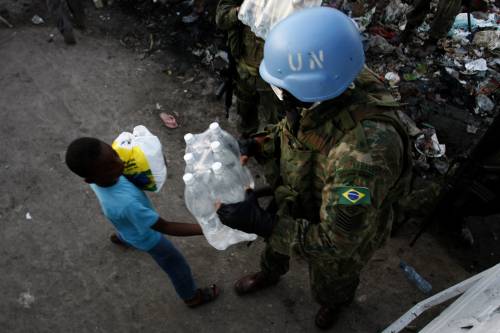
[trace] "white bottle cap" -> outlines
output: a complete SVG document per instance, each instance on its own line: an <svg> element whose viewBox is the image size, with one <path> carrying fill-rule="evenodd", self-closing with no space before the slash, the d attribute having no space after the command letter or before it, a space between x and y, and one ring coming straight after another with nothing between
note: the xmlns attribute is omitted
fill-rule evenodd
<svg viewBox="0 0 500 333"><path fill-rule="evenodd" d="M221 143L218 141L212 141L210 145L213 152L220 152L222 147L221 148Z"/></svg>
<svg viewBox="0 0 500 333"><path fill-rule="evenodd" d="M216 122L214 122L209 125L209 129L212 130L220 129L220 125Z"/></svg>
<svg viewBox="0 0 500 333"><path fill-rule="evenodd" d="M186 143L187 144L188 144L192 143L194 139L194 135L192 133L188 133L184 135L184 139Z"/></svg>
<svg viewBox="0 0 500 333"><path fill-rule="evenodd" d="M186 164L189 165L193 163L194 161L194 155L192 153L189 153L185 154L183 158L184 158Z"/></svg>
<svg viewBox="0 0 500 333"><path fill-rule="evenodd" d="M186 185L189 185L193 183L194 182L194 178L193 174L189 173L187 173L183 175L183 180Z"/></svg>
<svg viewBox="0 0 500 333"><path fill-rule="evenodd" d="M216 162L212 164L212 169L215 174L221 174L222 172L222 164L220 162Z"/></svg>

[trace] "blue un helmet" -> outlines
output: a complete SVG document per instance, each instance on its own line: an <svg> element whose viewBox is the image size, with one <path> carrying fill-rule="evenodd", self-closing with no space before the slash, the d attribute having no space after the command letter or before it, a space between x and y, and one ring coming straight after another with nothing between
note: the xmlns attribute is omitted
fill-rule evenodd
<svg viewBox="0 0 500 333"><path fill-rule="evenodd" d="M260 76L271 85L286 90L301 102L315 102L327 100L337 97L347 89L363 68L365 60L363 46L359 32L354 22L346 15L335 9L324 7L316 7L301 10L291 15L276 25L271 31L266 40L264 48L264 58L260 66Z"/></svg>

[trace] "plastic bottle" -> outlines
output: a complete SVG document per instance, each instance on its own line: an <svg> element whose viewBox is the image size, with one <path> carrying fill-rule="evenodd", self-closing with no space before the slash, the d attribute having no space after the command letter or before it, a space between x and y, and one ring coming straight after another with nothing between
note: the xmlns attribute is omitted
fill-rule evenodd
<svg viewBox="0 0 500 333"><path fill-rule="evenodd" d="M225 149L219 141L213 141L210 145L212 151L214 155L214 162L221 162L225 169L235 169L239 164L239 160L229 149Z"/></svg>
<svg viewBox="0 0 500 333"><path fill-rule="evenodd" d="M196 181L194 175L190 173L187 173L183 175L183 180L186 186L185 189L185 197L186 207L197 220L205 232L212 233L216 232L220 223L216 214L214 204L215 200L210 194L210 192L204 183Z"/></svg>
<svg viewBox="0 0 500 333"><path fill-rule="evenodd" d="M217 122L214 122L209 125L209 129L210 137L211 141L219 141L222 145L226 147L239 159L240 154L239 147L237 140L231 135L222 129Z"/></svg>
<svg viewBox="0 0 500 333"><path fill-rule="evenodd" d="M195 159L193 154L192 153L188 153L183 156L186 165L185 170L185 174L189 173L194 174L195 172Z"/></svg>
<svg viewBox="0 0 500 333"><path fill-rule="evenodd" d="M417 273L413 267L408 265L405 261L401 260L400 262L400 266L408 280L412 282L417 288L425 294L429 294L432 290L432 288L431 284L427 281L420 275Z"/></svg>
<svg viewBox="0 0 500 333"><path fill-rule="evenodd" d="M186 153L191 153L194 148L195 138L193 134L192 133L188 133L184 135L184 140L186 144Z"/></svg>
<svg viewBox="0 0 500 333"><path fill-rule="evenodd" d="M230 172L219 162L215 162L212 166L213 175L213 179L211 183L210 189L214 198L221 201L223 203L229 204L243 201L245 197L245 189L241 183L241 181L235 173Z"/></svg>
<svg viewBox="0 0 500 333"><path fill-rule="evenodd" d="M241 165L239 159L226 149L224 149L220 142L216 141L211 143L211 148L213 152L214 156L214 161L221 162L226 171L235 173L240 180L241 183L245 189L249 187L254 189L254 181L252 176L250 172L246 167Z"/></svg>
<svg viewBox="0 0 500 333"><path fill-rule="evenodd" d="M204 235L210 245L219 250L224 250L231 245L245 241L254 241L258 236L254 234L248 234L241 231L229 228L221 223L215 211L215 200L211 193L206 185L195 178L193 174L188 173L183 176L184 183L186 184L185 193L185 198L186 206L192 215L194 216L201 227Z"/></svg>

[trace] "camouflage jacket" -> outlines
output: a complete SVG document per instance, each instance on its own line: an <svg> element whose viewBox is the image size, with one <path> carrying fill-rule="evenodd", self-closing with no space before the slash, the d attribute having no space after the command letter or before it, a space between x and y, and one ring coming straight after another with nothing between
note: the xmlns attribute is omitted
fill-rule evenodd
<svg viewBox="0 0 500 333"><path fill-rule="evenodd" d="M258 75L258 68L263 58L264 41L253 33L248 26L244 25L238 18L237 7L241 6L244 0L220 0L217 7L216 14L216 22L217 26L220 30L227 31L228 35L228 45L231 53L240 67L244 66L246 70L255 76Z"/></svg>
<svg viewBox="0 0 500 333"><path fill-rule="evenodd" d="M277 225L269 241L278 252L289 254L292 247L298 244L302 255L349 257L371 251L380 245L389 233L393 216L393 204L405 189L411 168L408 137L395 112L389 111L399 106L373 72L366 68L355 81L355 87L337 98L302 111L298 129L295 134L286 118L266 131L267 138L257 159L269 166L271 171L267 176L275 186L275 198L279 208Z"/></svg>

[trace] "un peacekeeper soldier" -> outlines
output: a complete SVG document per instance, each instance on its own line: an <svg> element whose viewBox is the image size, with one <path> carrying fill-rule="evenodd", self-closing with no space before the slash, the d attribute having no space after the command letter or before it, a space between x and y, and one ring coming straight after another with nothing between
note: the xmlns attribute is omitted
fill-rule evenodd
<svg viewBox="0 0 500 333"><path fill-rule="evenodd" d="M321 306L314 321L319 328L327 328L332 326L340 310L352 301L359 282L360 271L377 248L381 246L390 233L396 201L405 191L411 168L408 137L395 111L398 105L374 73L364 66L364 52L358 30L346 15L332 8L319 7L300 11L280 22L271 32L266 42L260 74L282 98L288 112L285 119L243 144L242 154L254 156L272 170L267 177L273 187L273 204L266 211L260 207L255 192L248 191L245 201L234 204L216 204L221 222L231 227L260 235L266 239L266 247L261 259L261 271L242 278L235 283L236 292L241 295L257 291L275 284L289 270L289 258L293 253L308 260L312 295Z"/></svg>
<svg viewBox="0 0 500 333"><path fill-rule="evenodd" d="M259 118L258 111L259 105L262 105L265 111L265 122L269 124L274 124L280 119L283 112L280 108L280 104L276 97L268 85L259 76L258 69L263 57L263 51L264 41L253 33L248 26L244 25L238 18L238 12L243 0L221 0L218 4L216 12L216 23L218 28L228 33L228 44L231 54L235 60L237 65L236 93L237 101L237 112L240 118L238 125L238 129L242 137L248 137L258 131L259 127Z"/></svg>
<svg viewBox="0 0 500 333"><path fill-rule="evenodd" d="M426 45L435 45L439 39L445 37L450 30L454 22L456 17L461 11L462 7L466 7L467 11L479 10L483 10L487 8L486 3L480 0L439 0L437 11L431 25L429 33L429 38L426 42ZM413 31L422 24L430 9L431 0L417 0L415 4L414 9L408 16L408 21L404 32L401 37L402 41L407 42L415 32Z"/></svg>

